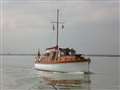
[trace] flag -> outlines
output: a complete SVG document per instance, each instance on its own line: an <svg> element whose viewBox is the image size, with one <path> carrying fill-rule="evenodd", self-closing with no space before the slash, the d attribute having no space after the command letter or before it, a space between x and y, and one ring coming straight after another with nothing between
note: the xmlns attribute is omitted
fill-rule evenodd
<svg viewBox="0 0 120 90"><path fill-rule="evenodd" d="M53 32L55 29L55 27L53 23Z"/></svg>
<svg viewBox="0 0 120 90"><path fill-rule="evenodd" d="M64 29L64 25L62 23L62 29Z"/></svg>

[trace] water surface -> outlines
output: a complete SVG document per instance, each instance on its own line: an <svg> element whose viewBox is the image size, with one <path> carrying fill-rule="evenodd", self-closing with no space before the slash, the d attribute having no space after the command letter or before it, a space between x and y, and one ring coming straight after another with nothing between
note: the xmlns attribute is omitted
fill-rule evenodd
<svg viewBox="0 0 120 90"><path fill-rule="evenodd" d="M1 75L0 86L1 90L120 90L120 75L119 77L120 71L119 73L120 58L116 57L91 57L92 61L90 65L90 70L92 73L88 75L84 75L80 73L66 73L50 72L36 71L33 66L34 64L34 57L32 56L2 56L0 65L1 69L0 71Z"/></svg>

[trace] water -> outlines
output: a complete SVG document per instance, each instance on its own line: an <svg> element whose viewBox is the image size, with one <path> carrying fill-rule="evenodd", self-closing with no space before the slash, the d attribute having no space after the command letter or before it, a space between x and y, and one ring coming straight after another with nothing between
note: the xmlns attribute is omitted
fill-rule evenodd
<svg viewBox="0 0 120 90"><path fill-rule="evenodd" d="M88 75L84 75L80 73L66 73L50 72L36 71L33 66L34 64L34 57L32 56L1 56L3 59L0 65L3 65L1 66L0 74L1 72L0 86L1 90L120 90L120 75L119 77L120 71L119 73L120 58L116 57L91 57L92 61L90 65L90 70L92 73Z"/></svg>

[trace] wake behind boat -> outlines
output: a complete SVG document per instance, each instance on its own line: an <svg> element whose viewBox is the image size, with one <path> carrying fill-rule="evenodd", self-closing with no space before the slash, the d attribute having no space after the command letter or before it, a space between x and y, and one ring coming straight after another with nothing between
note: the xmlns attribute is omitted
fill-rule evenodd
<svg viewBox="0 0 120 90"><path fill-rule="evenodd" d="M59 32L58 34L59 28L59 23L60 25L59 18L59 11L57 8L57 22L53 22L56 23L57 31L57 39L56 46L52 47L46 49L44 53L41 55L40 56L40 51L38 51L38 54L35 59L35 63L34 65L35 69L45 71L61 72L88 72L89 70L88 71L90 60L90 59L85 57L83 54L77 54L75 50L72 48L60 48L58 45L58 38ZM64 28L63 24L62 26L62 30ZM54 25L53 27L53 31L55 29Z"/></svg>

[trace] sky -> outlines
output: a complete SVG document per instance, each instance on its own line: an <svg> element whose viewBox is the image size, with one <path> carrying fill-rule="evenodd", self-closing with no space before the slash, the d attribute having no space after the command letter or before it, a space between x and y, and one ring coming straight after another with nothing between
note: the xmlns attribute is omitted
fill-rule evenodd
<svg viewBox="0 0 120 90"><path fill-rule="evenodd" d="M60 11L60 21L63 22L65 27L64 30L61 30L61 26L60 24L59 33L60 31L59 38L59 43L60 47L64 47L75 48L79 53L90 54L119 54L120 52L119 46L120 44L119 36L120 32L119 25L119 8L120 1L118 0L1 0L0 15L1 19L0 28L1 26L0 32L1 34L0 39L1 45L0 43L1 48L0 52L7 52L30 53L37 52L38 48L42 51L49 47L57 45L56 44L56 31L52 31L52 21L56 21L56 10L59 9Z"/></svg>

